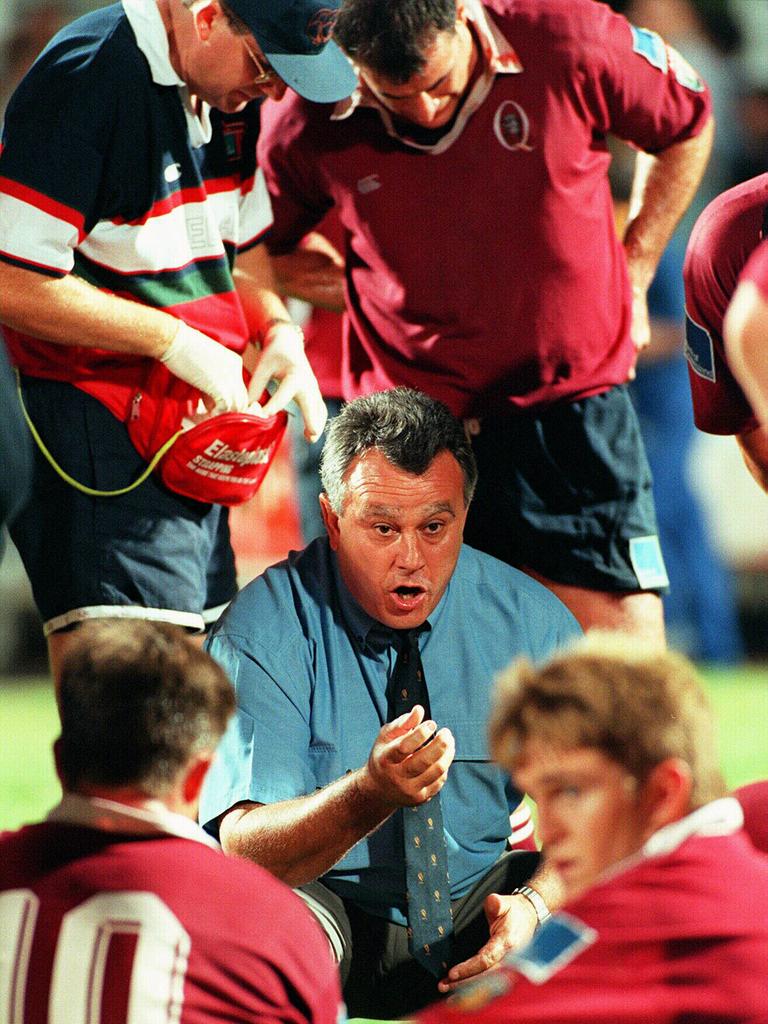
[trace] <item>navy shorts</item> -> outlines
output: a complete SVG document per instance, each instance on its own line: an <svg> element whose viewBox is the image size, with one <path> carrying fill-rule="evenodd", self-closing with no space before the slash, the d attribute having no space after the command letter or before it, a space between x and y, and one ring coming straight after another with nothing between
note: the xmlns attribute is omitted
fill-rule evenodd
<svg viewBox="0 0 768 1024"><path fill-rule="evenodd" d="M166 489L155 475L124 496L105 498L88 497L64 481L52 468L35 445L35 467L31 499L12 526L12 537L23 560L47 634L89 618L122 617L161 620L199 631L216 618L237 591L234 557L230 543L227 510L215 505L192 501ZM138 477L146 465L129 441L126 428L99 401L67 383L25 377L23 381L24 400L34 425L59 465L78 482L100 490L119 489Z"/></svg>
<svg viewBox="0 0 768 1024"><path fill-rule="evenodd" d="M481 419L479 434L472 439L479 470L478 488L468 514L465 542L517 567L528 567L557 582L605 592L662 591L669 585L659 544L650 470L637 418L626 386L618 386L606 392L574 402L558 403L536 414L513 414Z"/></svg>

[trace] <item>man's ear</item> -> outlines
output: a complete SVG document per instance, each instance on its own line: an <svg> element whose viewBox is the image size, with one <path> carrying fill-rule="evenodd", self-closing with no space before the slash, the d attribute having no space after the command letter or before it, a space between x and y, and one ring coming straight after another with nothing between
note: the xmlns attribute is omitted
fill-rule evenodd
<svg viewBox="0 0 768 1024"><path fill-rule="evenodd" d="M187 767L182 783L182 795L185 803L196 806L199 798L203 783L213 760L213 751L205 750L196 754Z"/></svg>
<svg viewBox="0 0 768 1024"><path fill-rule="evenodd" d="M333 509L327 494L324 491L319 497L322 517L328 535L331 548L335 551L338 549L340 528L339 527L339 516Z"/></svg>
<svg viewBox="0 0 768 1024"><path fill-rule="evenodd" d="M641 800L645 817L648 823L648 837L661 828L686 816L691 810L691 797L693 782L690 766L680 758L669 758L654 767L642 787Z"/></svg>
<svg viewBox="0 0 768 1024"><path fill-rule="evenodd" d="M209 2L204 2L196 4L193 10L193 15L196 29L199 39L203 42L207 41L211 33L212 27L217 17L223 16L221 9L216 0L209 0Z"/></svg>

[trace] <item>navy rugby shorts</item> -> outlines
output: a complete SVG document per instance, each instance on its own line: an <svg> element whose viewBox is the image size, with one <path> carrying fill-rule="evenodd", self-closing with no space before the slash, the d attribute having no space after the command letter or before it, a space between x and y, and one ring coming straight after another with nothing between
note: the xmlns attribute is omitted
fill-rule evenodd
<svg viewBox="0 0 768 1024"><path fill-rule="evenodd" d="M479 471L478 487L468 515L465 542L517 567L528 567L557 582L607 592L664 591L669 584L658 540L651 475L637 418L626 385L581 400L557 403L537 413L512 413L480 419L480 433L472 438Z"/></svg>
<svg viewBox="0 0 768 1024"><path fill-rule="evenodd" d="M35 446L35 467L31 499L14 522L11 533L26 569L46 635L88 618L140 618L171 622L198 632L217 617L238 589L226 508L182 498L163 486L155 474L127 495L100 499L84 495L60 478ZM138 477L146 465L130 443L126 428L97 400L68 383L25 377L23 383L24 400L32 420L55 459L69 475L83 484L99 490L119 489Z"/></svg>

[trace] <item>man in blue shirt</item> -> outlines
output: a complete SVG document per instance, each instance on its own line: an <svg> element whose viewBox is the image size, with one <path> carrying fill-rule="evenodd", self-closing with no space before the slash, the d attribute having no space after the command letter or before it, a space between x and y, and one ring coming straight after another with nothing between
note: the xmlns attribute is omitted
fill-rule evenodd
<svg viewBox="0 0 768 1024"><path fill-rule="evenodd" d="M495 965L509 948L525 943L558 895L555 881L542 869L524 894L514 893L538 867L538 854L506 852L511 816L522 798L489 756L485 730L494 675L520 654L538 661L580 630L573 616L546 588L500 561L462 545L462 533L477 474L471 448L461 425L441 403L409 389L399 388L354 400L331 424L323 453L321 509L328 535L258 577L238 595L210 637L210 650L229 672L237 691L238 713L221 746L201 803L201 819L231 853L251 858L303 892L325 927L340 964L351 1016L407 1014L468 977ZM409 953L402 809L421 806L439 793L453 914L450 968L429 973ZM428 699L395 718L393 684L402 632L416 629Z"/></svg>

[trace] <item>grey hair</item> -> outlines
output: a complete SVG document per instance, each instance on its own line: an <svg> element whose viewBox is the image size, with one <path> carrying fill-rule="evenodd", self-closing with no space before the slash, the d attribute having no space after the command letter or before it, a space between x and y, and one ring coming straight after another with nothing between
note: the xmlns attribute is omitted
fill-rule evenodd
<svg viewBox="0 0 768 1024"><path fill-rule="evenodd" d="M354 460L370 449L378 449L395 467L417 475L424 474L437 455L444 451L453 455L462 470L465 508L470 504L477 480L477 469L472 448L462 425L444 404L418 391L404 387L397 388L358 398L344 406L328 426L320 466L322 484L334 512L342 514L346 493L346 476Z"/></svg>

